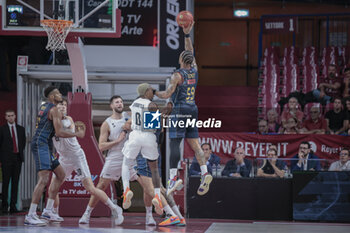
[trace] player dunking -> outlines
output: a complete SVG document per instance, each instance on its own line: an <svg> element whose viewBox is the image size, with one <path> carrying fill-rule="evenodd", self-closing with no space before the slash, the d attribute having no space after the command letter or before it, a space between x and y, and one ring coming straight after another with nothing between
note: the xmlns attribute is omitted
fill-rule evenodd
<svg viewBox="0 0 350 233"><path fill-rule="evenodd" d="M72 132L65 131L61 122L62 116L55 105L62 100L62 95L56 87L50 86L44 90L44 95L48 101L40 106L40 108L37 120L36 130L31 142L31 149L35 160L37 173L38 173L38 180L33 192L32 199L29 211L25 218L24 224L32 226L46 226L46 222L38 218L36 211L39 202L45 188L49 181L50 173L52 170L57 178L50 186L49 191L49 199L54 200L58 192L60 186L64 180L65 177L64 170L52 153L52 138L54 134L63 138L76 137L84 137L86 131L82 130L74 133ZM53 204L53 200L49 205Z"/></svg>
<svg viewBox="0 0 350 233"><path fill-rule="evenodd" d="M91 175L86 158L85 154L78 141L76 137L66 138L60 138L56 136L53 140L54 145L59 155L59 161L65 172L66 176L70 176L74 169L82 183L84 188L93 196L107 205L111 209L113 217L116 217L115 224L118 225L123 222L122 209L118 206L113 204L104 191L95 187L92 181ZM67 116L67 103L64 99L61 103L57 104L57 107L63 115L62 123L65 130L74 133L76 128L73 119L69 116ZM48 220L53 221L57 221L56 215L52 212L53 206L48 203L55 201L54 200L48 199L47 205L42 214L42 217ZM50 186L55 182L56 176L53 176L52 181ZM58 200L58 197L55 199Z"/></svg>
<svg viewBox="0 0 350 233"><path fill-rule="evenodd" d="M130 176L129 172L130 168L134 163L140 151L143 157L147 159L152 175L152 180L154 187L155 196L152 200L152 203L155 207L155 209L158 214L162 214L163 209L160 192L160 179L157 160L159 156L158 151L158 147L156 137L153 131L143 131L143 111L154 111L158 108L152 101L154 95L153 93L153 89L148 83L143 83L138 86L137 91L140 97L134 101L130 107L132 115L131 121L131 125L132 131L129 136L129 140L126 142L122 151L124 155L122 170L122 176L124 192L123 207L125 209L129 208L131 204L131 198L133 197L133 193L130 189L130 183L129 185Z"/></svg>
<svg viewBox="0 0 350 233"><path fill-rule="evenodd" d="M198 81L198 76L197 65L193 53L193 48L190 35L194 22L188 27L183 29L185 36L185 50L180 54L179 59L180 69L176 70L172 76L167 90L163 91L156 91L155 95L163 99L171 98L174 105L171 121L183 120L185 122L193 119L197 120L198 116L198 109L195 103L195 92ZM183 128L179 127L170 127L170 146L171 150L170 155L170 179L168 182L168 186L167 193L168 195L176 189L183 181L177 178L177 168L180 157L180 144L183 138L186 138L191 148L195 151L195 155L200 165L201 173L201 183L197 191L198 195L203 195L208 192L212 177L207 170L207 166L204 159L204 153L202 150L198 140L198 130L196 126L194 127Z"/></svg>
<svg viewBox="0 0 350 233"><path fill-rule="evenodd" d="M99 149L102 151L109 150L102 170L97 188L104 190L107 188L111 181L115 181L120 179L122 171L122 164L124 155L122 153L122 149L126 140L127 132L124 128L125 124L130 117L126 112L123 112L124 104L121 96L116 95L110 98L110 106L113 112L111 116L106 119L103 123L100 130L99 145ZM97 204L99 200L92 196L82 217L80 218L79 223L84 224L88 224L90 220L91 212ZM144 199L146 211L148 211L146 217L146 225L155 224L152 214L152 205L151 201L153 196L149 195L145 190L144 193ZM140 183L144 190L145 188L139 177L138 177L134 168L130 168L131 181L136 180Z"/></svg>

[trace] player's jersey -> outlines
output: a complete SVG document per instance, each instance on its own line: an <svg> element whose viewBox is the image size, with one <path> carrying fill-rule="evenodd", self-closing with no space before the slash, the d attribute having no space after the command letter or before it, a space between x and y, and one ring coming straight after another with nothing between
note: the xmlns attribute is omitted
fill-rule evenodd
<svg viewBox="0 0 350 233"><path fill-rule="evenodd" d="M132 130L137 131L142 131L144 122L143 121L143 112L148 110L149 104L152 102L148 99L143 98L139 98L135 100L130 107L132 115L132 124L131 126Z"/></svg>
<svg viewBox="0 0 350 233"><path fill-rule="evenodd" d="M72 156L72 153L79 151L81 148L81 147L76 137L62 138L57 137L53 137L52 140L57 151L61 157L70 156ZM62 121L63 129L72 133L76 132L74 128L70 128L72 124L70 120L68 119L63 119Z"/></svg>
<svg viewBox="0 0 350 233"><path fill-rule="evenodd" d="M39 111L37 118L36 125L36 130L34 135L32 139L32 142L34 142L38 145L40 145L40 143L44 143L49 145L51 150L52 148L52 143L51 138L53 137L54 133L54 128L52 120L49 119L49 113L51 109L51 108L55 106L53 103L48 102L41 105Z"/></svg>
<svg viewBox="0 0 350 233"><path fill-rule="evenodd" d="M181 104L185 104L194 105L195 103L195 92L198 81L198 73L196 69L192 67L193 68L187 69L182 69L182 68L175 71L176 72L177 72L181 75L183 79L183 83L177 86L175 91L172 95L171 98L174 104L176 105Z"/></svg>
<svg viewBox="0 0 350 233"><path fill-rule="evenodd" d="M125 112L122 113L122 118L117 120L111 117L108 117L106 120L110 130L110 133L108 139L109 141L113 141L117 139L122 131L123 130L122 127L130 116ZM121 151L123 147L126 140L126 137L124 140L119 143L108 150L108 154L107 157L112 156L117 154L121 154Z"/></svg>

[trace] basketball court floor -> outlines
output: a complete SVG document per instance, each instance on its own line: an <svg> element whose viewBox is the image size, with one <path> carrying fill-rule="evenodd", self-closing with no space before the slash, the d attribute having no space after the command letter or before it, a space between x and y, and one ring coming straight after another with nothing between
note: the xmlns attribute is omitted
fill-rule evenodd
<svg viewBox="0 0 350 233"><path fill-rule="evenodd" d="M64 222L59 224L55 223L51 223L45 227L29 227L23 225L24 219L24 215L0 216L0 232L4 232L53 233L85 232L92 233L99 232L106 233L110 232L117 233L160 232L178 232L183 233L188 232L199 233L203 232L208 233L259 233L315 233L342 233L350 231L350 224L322 223L298 222L283 222L277 221L273 222L259 221L237 220L198 219L187 219L187 227L173 226L169 227L149 226L144 226L145 216L141 213L126 213L124 223L120 226L114 226L113 221L109 218L92 218L89 225L78 224L79 217L66 217ZM161 218L155 217L156 222L161 222Z"/></svg>

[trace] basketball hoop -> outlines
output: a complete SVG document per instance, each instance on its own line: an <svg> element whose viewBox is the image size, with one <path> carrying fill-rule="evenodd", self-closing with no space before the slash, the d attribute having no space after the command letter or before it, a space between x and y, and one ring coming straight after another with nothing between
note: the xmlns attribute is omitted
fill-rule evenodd
<svg viewBox="0 0 350 233"><path fill-rule="evenodd" d="M48 50L55 51L66 50L65 43L64 43L67 36L72 27L73 23L72 21L64 20L41 20L41 24L46 32L47 32L48 38L48 42L46 48Z"/></svg>

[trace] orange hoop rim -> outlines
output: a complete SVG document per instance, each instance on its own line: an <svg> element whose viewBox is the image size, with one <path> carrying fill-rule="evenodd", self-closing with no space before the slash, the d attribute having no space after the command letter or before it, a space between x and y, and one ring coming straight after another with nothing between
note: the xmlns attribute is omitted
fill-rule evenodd
<svg viewBox="0 0 350 233"><path fill-rule="evenodd" d="M73 21L65 20L48 19L44 19L46 20L41 20L41 24L42 24L46 26L52 27L53 26L60 26L64 25L69 27L69 26L73 25Z"/></svg>

